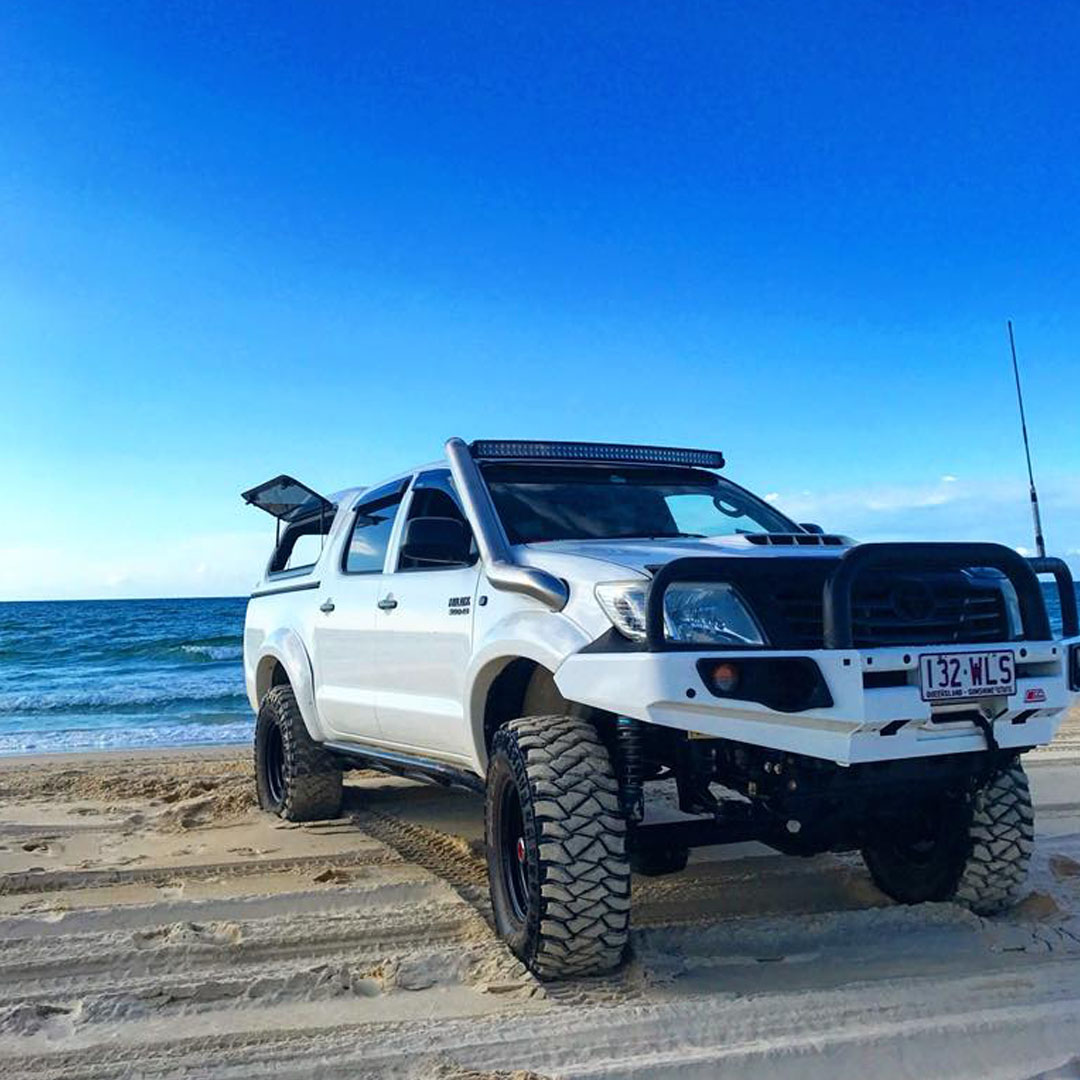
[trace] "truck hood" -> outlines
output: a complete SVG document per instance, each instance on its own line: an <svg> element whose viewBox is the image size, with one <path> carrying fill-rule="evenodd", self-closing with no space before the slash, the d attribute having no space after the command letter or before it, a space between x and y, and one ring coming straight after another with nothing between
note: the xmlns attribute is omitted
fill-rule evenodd
<svg viewBox="0 0 1080 1080"><path fill-rule="evenodd" d="M784 545L753 542L744 535L709 538L614 540L577 540L553 541L523 545L520 550L528 553L527 563L543 567L545 555L570 556L595 560L646 573L647 568L665 564L675 559L687 557L818 557L835 559L855 543L848 538L842 538L844 543Z"/></svg>

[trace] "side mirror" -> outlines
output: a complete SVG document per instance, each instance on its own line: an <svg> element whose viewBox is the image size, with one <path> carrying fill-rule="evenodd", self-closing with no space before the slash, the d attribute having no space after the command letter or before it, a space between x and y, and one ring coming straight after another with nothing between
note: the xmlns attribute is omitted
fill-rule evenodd
<svg viewBox="0 0 1080 1080"><path fill-rule="evenodd" d="M440 517L418 517L406 523L401 549L401 557L416 563L434 566L468 565L471 560L471 535L466 525L456 518Z"/></svg>
<svg viewBox="0 0 1080 1080"><path fill-rule="evenodd" d="M800 527L805 531L817 535L823 535L825 531L822 526L814 523L798 523Z"/></svg>

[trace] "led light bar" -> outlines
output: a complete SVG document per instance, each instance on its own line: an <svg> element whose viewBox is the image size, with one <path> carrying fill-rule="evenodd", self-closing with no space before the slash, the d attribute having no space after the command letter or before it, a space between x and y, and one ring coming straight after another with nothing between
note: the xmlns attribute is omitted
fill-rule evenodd
<svg viewBox="0 0 1080 1080"><path fill-rule="evenodd" d="M476 440L469 445L470 454L477 459L549 460L629 464L647 464L693 466L715 469L723 468L725 461L722 452L696 449L620 444L510 440Z"/></svg>

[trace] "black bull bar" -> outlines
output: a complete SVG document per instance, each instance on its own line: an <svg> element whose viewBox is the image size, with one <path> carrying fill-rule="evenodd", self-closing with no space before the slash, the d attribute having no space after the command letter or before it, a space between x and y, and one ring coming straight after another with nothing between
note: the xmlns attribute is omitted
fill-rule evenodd
<svg viewBox="0 0 1080 1080"><path fill-rule="evenodd" d="M837 559L823 586L823 644L826 649L853 649L853 588L859 575L867 570L932 571L992 568L1004 573L1016 591L1025 641L1050 640L1052 633L1037 574L1053 574L1059 592L1064 637L1078 635L1077 602L1070 569L1060 558L1027 559L1006 546L992 543L914 543L865 543L850 548ZM649 652L724 647L667 641L664 630L664 597L668 587L677 582L726 582L736 586L767 577L770 568L792 570L795 560L820 568L822 557L810 556L741 557L692 557L676 559L657 570L650 583L646 604L646 641Z"/></svg>

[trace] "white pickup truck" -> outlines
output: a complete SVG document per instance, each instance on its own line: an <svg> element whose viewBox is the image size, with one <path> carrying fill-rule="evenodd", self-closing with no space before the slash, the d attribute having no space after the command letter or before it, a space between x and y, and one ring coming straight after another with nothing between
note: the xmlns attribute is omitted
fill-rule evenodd
<svg viewBox="0 0 1080 1080"><path fill-rule="evenodd" d="M1032 843L1033 813L1020 754L1051 739L1080 682L1080 638L1071 576L1061 560L1030 561L996 544L860 544L787 519L778 509L718 474L724 459L718 452L622 445L450 439L444 458L376 485L324 497L285 475L245 492L244 499L279 519L276 548L248 606L243 647L247 692L256 714L255 759L260 804L291 821L333 817L341 813L343 769L369 767L485 792L487 847L494 920L511 949L542 977L603 972L621 963L628 941L631 874L679 871L691 846L757 840L789 854L860 850L878 887L901 902L954 899L986 914L1009 905L1023 882ZM1061 596L1063 633L1053 635L1036 573L1053 573ZM658 814L644 789L661 780L677 793L678 813Z"/></svg>

